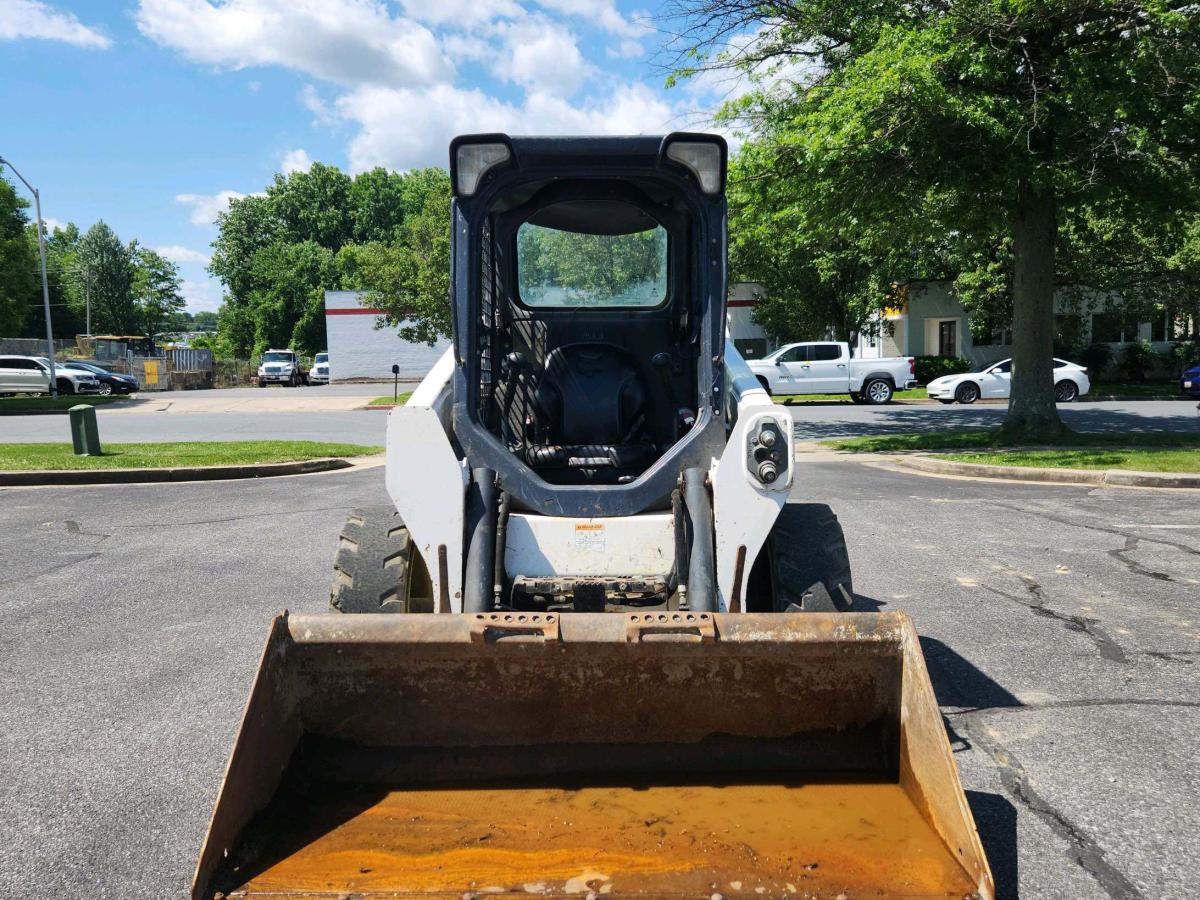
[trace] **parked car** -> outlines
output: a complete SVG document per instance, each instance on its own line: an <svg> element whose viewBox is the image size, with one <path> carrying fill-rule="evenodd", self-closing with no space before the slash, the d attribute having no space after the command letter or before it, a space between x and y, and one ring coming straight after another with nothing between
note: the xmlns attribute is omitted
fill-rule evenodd
<svg viewBox="0 0 1200 900"><path fill-rule="evenodd" d="M1181 377L1180 386L1182 391L1192 397L1200 398L1200 365L1196 365L1184 371Z"/></svg>
<svg viewBox="0 0 1200 900"><path fill-rule="evenodd" d="M50 364L48 358L11 355L0 356L0 394L30 393L35 394L50 394ZM99 383L94 375L76 370L67 369L59 362L55 366L57 387L59 394L99 393Z"/></svg>
<svg viewBox="0 0 1200 900"><path fill-rule="evenodd" d="M944 376L932 380L927 386L928 396L946 404L955 402L969 404L981 399L1008 399L1011 393L1012 359L1007 359L987 366L978 371ZM1067 361L1054 358L1054 389L1057 402L1071 402L1090 391L1090 378L1086 368Z"/></svg>
<svg viewBox="0 0 1200 900"><path fill-rule="evenodd" d="M61 368L89 373L93 374L98 382L98 393L105 396L113 394L127 394L135 392L139 389L138 380L134 377L113 372L95 364L77 361L69 361L59 364Z"/></svg>
<svg viewBox="0 0 1200 900"><path fill-rule="evenodd" d="M309 384L328 384L330 380L329 355L327 351L323 351L316 354L312 368L309 372L308 379Z"/></svg>
<svg viewBox="0 0 1200 900"><path fill-rule="evenodd" d="M277 383L294 387L308 383L308 373L298 355L291 349L284 350L267 350L262 355L257 375L258 387L265 387L270 383Z"/></svg>
<svg viewBox="0 0 1200 900"><path fill-rule="evenodd" d="M764 388L772 395L801 394L847 394L857 403L882 404L890 402L894 392L916 385L914 357L853 359L846 342L805 342L788 344L760 360L748 360L747 364Z"/></svg>

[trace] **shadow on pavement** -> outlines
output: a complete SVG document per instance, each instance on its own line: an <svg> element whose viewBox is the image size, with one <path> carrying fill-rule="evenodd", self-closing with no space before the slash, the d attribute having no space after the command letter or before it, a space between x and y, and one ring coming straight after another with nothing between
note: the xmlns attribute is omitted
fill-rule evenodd
<svg viewBox="0 0 1200 900"><path fill-rule="evenodd" d="M1017 847L1017 819L1015 807L1004 797L998 794L967 790L965 794L975 820L983 847L993 874L997 900L1016 900L1019 896L1019 865Z"/></svg>
<svg viewBox="0 0 1200 900"><path fill-rule="evenodd" d="M960 430L996 427L1002 422L1007 411L1007 406L962 407L897 407L872 408L868 417L851 416L829 419L805 418L802 407L795 407L795 432L798 439L817 440L845 437L927 432L937 430ZM1065 424L1076 431L1087 432L1135 433L1200 432L1200 416L1184 405L1179 415L1144 415L1126 410L1071 407L1060 405L1059 412Z"/></svg>

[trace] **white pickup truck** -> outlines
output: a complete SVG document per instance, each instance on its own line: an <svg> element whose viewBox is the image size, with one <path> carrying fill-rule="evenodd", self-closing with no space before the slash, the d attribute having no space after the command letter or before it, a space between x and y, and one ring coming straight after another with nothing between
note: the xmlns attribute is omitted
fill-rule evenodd
<svg viewBox="0 0 1200 900"><path fill-rule="evenodd" d="M805 342L787 344L760 360L749 360L748 365L765 389L772 395L805 394L848 394L855 403L882 404L890 402L893 393L916 385L914 357L853 359L846 342Z"/></svg>

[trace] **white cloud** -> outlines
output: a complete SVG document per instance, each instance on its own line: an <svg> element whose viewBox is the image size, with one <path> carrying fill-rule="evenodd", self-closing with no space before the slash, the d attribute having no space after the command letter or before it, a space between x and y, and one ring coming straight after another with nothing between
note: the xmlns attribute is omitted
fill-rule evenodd
<svg viewBox="0 0 1200 900"><path fill-rule="evenodd" d="M536 0L539 6L565 15L574 16L588 21L619 37L634 39L646 37L649 30L646 25L625 18L617 9L614 0Z"/></svg>
<svg viewBox="0 0 1200 900"><path fill-rule="evenodd" d="M156 252L174 262L182 264L190 263L206 265L211 257L206 253L179 245L165 245L153 248Z"/></svg>
<svg viewBox="0 0 1200 900"><path fill-rule="evenodd" d="M193 61L237 70L252 66L280 65L314 77L349 85L369 83L399 86L423 84L450 76L452 69L431 31L410 19L392 16L384 3L373 0L231 0L215 3L204 0L140 0L135 20L142 33L160 44L176 49Z"/></svg>
<svg viewBox="0 0 1200 900"><path fill-rule="evenodd" d="M68 224L56 218L47 216L43 216L42 221L46 232L51 234L56 230L65 229Z"/></svg>
<svg viewBox="0 0 1200 900"><path fill-rule="evenodd" d="M60 41L80 47L105 49L111 46L111 40L99 31L81 23L73 13L59 11L38 0L0 0L0 40L30 38Z"/></svg>
<svg viewBox="0 0 1200 900"><path fill-rule="evenodd" d="M212 195L186 193L175 195L176 202L192 207L188 220L195 225L206 226L214 223L218 213L227 210L231 200L241 198L247 195L231 190L224 190Z"/></svg>
<svg viewBox="0 0 1200 900"><path fill-rule="evenodd" d="M401 4L408 15L423 22L436 25L469 26L490 22L497 19L519 17L523 12L522 7L512 0L401 0Z"/></svg>
<svg viewBox="0 0 1200 900"><path fill-rule="evenodd" d="M217 311L222 301L223 294L221 285L215 278L205 279L184 279L181 283L181 292L184 297L187 311L193 314L202 311Z"/></svg>
<svg viewBox="0 0 1200 900"><path fill-rule="evenodd" d="M422 90L364 87L343 96L335 104L342 117L357 124L360 129L350 143L349 154L351 169L357 172L379 165L401 170L418 166L445 165L449 139L458 133L498 131L521 134L622 134L657 133L671 130L681 112L667 103L660 94L637 82L619 87L605 99L576 106L551 93L531 92L520 105L500 101L481 92L441 84Z"/></svg>
<svg viewBox="0 0 1200 900"><path fill-rule="evenodd" d="M282 157L281 162L281 170L285 175L294 172L306 172L311 168L313 161L304 149L299 148L287 151Z"/></svg>
<svg viewBox="0 0 1200 900"><path fill-rule="evenodd" d="M570 30L539 16L501 27L498 31L504 38L504 52L494 54L492 68L495 74L520 85L530 92L542 92L565 97L573 95L594 70L579 51L575 37Z"/></svg>

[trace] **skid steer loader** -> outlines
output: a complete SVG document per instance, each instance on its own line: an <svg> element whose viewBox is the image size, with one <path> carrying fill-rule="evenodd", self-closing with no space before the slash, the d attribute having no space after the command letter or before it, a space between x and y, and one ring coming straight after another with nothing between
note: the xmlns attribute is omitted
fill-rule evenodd
<svg viewBox="0 0 1200 900"><path fill-rule="evenodd" d="M913 626L904 614L855 612L847 550L837 518L823 505L788 502L797 479L790 414L769 399L726 336L726 144L715 135L676 133L660 138L515 138L500 134L459 137L451 143L453 347L388 423L386 485L395 508L360 510L350 517L338 548L329 614L279 616L271 630L198 864L193 897L769 896L774 897L993 897L992 879L958 777Z"/></svg>

